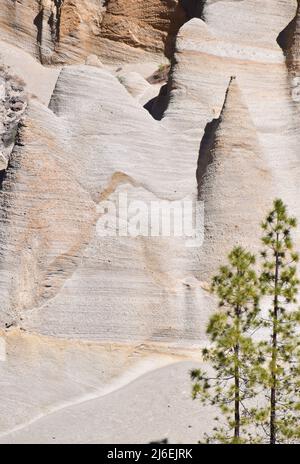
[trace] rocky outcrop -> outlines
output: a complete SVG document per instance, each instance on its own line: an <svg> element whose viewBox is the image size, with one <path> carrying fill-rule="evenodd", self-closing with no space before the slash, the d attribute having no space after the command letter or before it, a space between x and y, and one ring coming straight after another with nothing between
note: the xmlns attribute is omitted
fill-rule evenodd
<svg viewBox="0 0 300 464"><path fill-rule="evenodd" d="M122 42L132 46L150 50L159 51L165 48L166 54L169 55L171 51L175 36L179 28L184 22L186 18L185 12L183 8L179 6L177 0L152 0L147 2L132 0L110 0L107 4L107 8L102 25L102 36L110 40Z"/></svg>
<svg viewBox="0 0 300 464"><path fill-rule="evenodd" d="M38 58L43 64L81 62L89 55L94 54L107 61L119 60L125 61L138 59L140 55L139 51L145 50L152 53L171 55L177 31L186 19L185 9L175 0L152 0L147 2L132 0L37 0L31 1L27 0L20 2L3 0L1 4L0 19L0 39L13 43L17 43Z"/></svg>
<svg viewBox="0 0 300 464"><path fill-rule="evenodd" d="M172 377L170 398L160 398L154 417L163 424L174 424L179 435L195 442L197 433L182 428L190 408L187 401L176 401L186 387L175 379L181 372L174 366L155 372L151 371L177 361L197 358L205 338L205 324L216 303L209 291L209 281L231 247L238 243L255 251L259 245L258 224L275 195L283 198L292 214L300 218L299 112L291 93L291 77L297 77L297 2L284 0L203 1L197 2L111 0L107 2L84 0L4 2L0 2L0 58L25 82L17 95L11 79L0 82L2 120L12 120L12 126L2 126L2 133L15 134L18 118L10 117L18 95L29 103L17 129L15 143L7 143L9 162L2 179L0 195L0 328L1 406L0 442L28 441L38 435L46 441L63 438L70 441L95 439L90 421L82 435L76 424L90 420L91 413L106 418L113 405L122 406L122 425L113 414L103 436L114 439L116 419L122 439L147 441L174 437L155 437L137 421L136 437L131 435L132 415L125 410L132 407L131 396L145 399L141 409L155 402L158 391L154 386ZM123 236L129 223L120 200L123 195L131 206L130 217L149 227L147 206L159 201L170 207L173 201L194 200L195 215L203 221L199 200L204 202L204 242L188 243L184 237L172 234L158 235ZM294 38L284 50L281 32L291 29L290 24L294 24ZM120 234L103 235L98 226L108 221L108 230L116 232L111 218L117 220ZM165 86L167 62L164 53L171 55L170 78ZM177 28L185 21L177 36L174 57L172 51ZM70 414L77 418L74 428L69 429ZM116 213L108 208L111 204L121 206ZM159 85L153 76L164 76ZM162 419L161 410L166 412L167 422ZM196 429L203 427L201 415Z"/></svg>
<svg viewBox="0 0 300 464"><path fill-rule="evenodd" d="M39 12L40 4L40 0L24 0L21 2L14 0L10 1L2 1L0 11L0 39L11 44L17 44L22 48L31 53L32 55L37 56L37 29L34 23L35 19Z"/></svg>
<svg viewBox="0 0 300 464"><path fill-rule="evenodd" d="M237 79L232 77L226 93L225 101L219 118L212 121L206 126L205 133L200 146L197 175L198 183L199 200L203 201L205 206L205 240L200 252L201 269L199 274L203 280L208 280L211 276L211 272L221 266L232 247L232 243L247 247L253 242L253 237L259 237L260 219L265 213L273 196L272 187L272 177L258 141L256 130L240 91ZM259 247L259 242L252 244Z"/></svg>
<svg viewBox="0 0 300 464"><path fill-rule="evenodd" d="M214 119L218 119L222 109L230 77L235 75L252 126L251 132L259 145L264 167L272 177L273 190L266 189L266 200L272 196L270 190L285 199L296 215L300 213L298 205L295 199L298 195L299 160L297 153L297 147L299 143L298 115L291 97L284 56L277 43L276 39L283 25L289 23L295 14L294 5L284 5L276 19L276 23L267 32L264 27L257 27L257 39L254 45L246 31L255 20L251 21L251 13L256 19L257 8L253 7L250 15L251 2L243 2L245 10L250 14L243 16L240 7L231 2L228 6L231 15L225 13L225 2L214 2L204 7L205 22L195 18L188 22L180 31L178 38L174 65L171 74L169 104L165 112L163 122L171 130L175 129L188 136L190 145L194 145L193 151L199 149L199 140L203 138L205 126ZM207 250L203 261L206 276L214 272L215 266L205 265L212 262L213 248L218 256L221 252L218 247L214 248L214 239L208 233L206 242ZM265 4L263 8L266 22L271 6ZM228 172L228 178L234 194L236 183ZM239 23L230 25L231 18L242 15ZM257 198L255 209L259 208L259 204L264 204L264 198ZM235 242L239 240L237 227L235 237ZM242 30L245 31L244 37L238 37ZM209 206L206 213L206 219L210 215ZM211 222L219 223L216 216ZM218 25L218 27L208 26L209 23ZM211 189L211 196L215 194L215 189ZM240 140L241 152L244 141ZM274 92L274 82L276 82L276 92ZM242 244L244 232L240 236ZM198 275L204 276L201 270ZM220 219L220 235L222 228ZM219 22L221 17L224 25ZM236 125L241 126L241 122Z"/></svg>
<svg viewBox="0 0 300 464"><path fill-rule="evenodd" d="M2 249L1 281L6 283L0 288L4 303L1 309L2 321L8 325L14 323L27 329L50 335L84 338L132 341L177 339L196 340L201 318L194 298L205 301L209 298L190 272L195 255L194 250L186 247L184 238L158 238L140 237L135 240L130 237L98 237L96 225L102 200L117 201L119 193L126 192L129 201L144 201L146 205L158 199L169 201L196 194L196 184L189 181L195 174L196 159L187 162L187 156L195 156L184 151L184 141L174 141L128 93L115 77L106 71L95 67L77 66L64 68L60 75L48 109L32 100L21 135L22 145L14 151L3 187L2 200L2 218L11 234L3 238ZM165 252L177 250L172 259L165 261ZM160 319L156 316L160 306L165 307ZM14 213L5 206L14 203ZM189 274L191 281L189 286L184 285ZM9 246L20 252L9 253ZM120 262L127 263L126 268L120 266ZM150 137L145 145L145 134ZM14 188L16 181L20 188ZM33 196L32 201L25 201Z"/></svg>
<svg viewBox="0 0 300 464"><path fill-rule="evenodd" d="M10 156L15 144L19 124L26 108L27 98L24 91L24 82L20 79L9 74L9 73L5 68L0 71L0 172L6 169L9 161Z"/></svg>
<svg viewBox="0 0 300 464"><path fill-rule="evenodd" d="M0 21L0 39L5 40L13 44L17 43L23 48L38 58L44 64L63 62L77 61L98 50L97 41L102 20L103 11L102 2L97 0L86 0L82 1L72 0L26 0L21 2L11 1L5 1L1 2Z"/></svg>

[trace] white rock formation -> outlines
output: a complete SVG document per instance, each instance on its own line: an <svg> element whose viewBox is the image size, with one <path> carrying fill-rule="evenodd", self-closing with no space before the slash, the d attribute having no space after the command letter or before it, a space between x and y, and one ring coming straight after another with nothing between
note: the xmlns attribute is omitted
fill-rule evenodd
<svg viewBox="0 0 300 464"><path fill-rule="evenodd" d="M159 92L161 85L150 85L145 78L143 78L138 72L130 71L132 72L124 73L120 72L117 76L118 80L135 99L143 106L152 99L156 97Z"/></svg>
<svg viewBox="0 0 300 464"><path fill-rule="evenodd" d="M2 162L0 202L0 320L1 326L0 373L0 443L31 442L144 442L167 438L171 441L197 442L203 429L211 425L209 413L191 402L187 370L200 359L199 350L205 341L205 324L216 303L208 290L210 278L233 245L240 242L255 251L259 245L258 224L275 196L282 197L293 214L300 218L299 195L299 107L294 91L298 76L299 11L296 0L178 2L151 0L145 9L130 0L111 1L107 6L94 0L23 2L0 1L0 58L10 69L11 78L0 78L0 132L7 144L0 147L0 152L9 163ZM205 201L205 233L203 247L188 248L184 237L100 237L98 227L107 201L117 202L120 194L126 194L129 202L177 201L189 198ZM157 121L142 107L160 91L144 79L167 60L162 54L168 43L172 64L169 82L152 106ZM133 416L140 407L148 412L140 418L148 425L130 428ZM171 53L174 34L185 19L190 20L179 30L174 58ZM115 14L122 16L122 28L116 28ZM6 124L13 106L18 116ZM17 89L14 75L25 82ZM105 417L107 426L104 430L98 419ZM133 204L132 217L140 206ZM118 422L118 439L114 434Z"/></svg>

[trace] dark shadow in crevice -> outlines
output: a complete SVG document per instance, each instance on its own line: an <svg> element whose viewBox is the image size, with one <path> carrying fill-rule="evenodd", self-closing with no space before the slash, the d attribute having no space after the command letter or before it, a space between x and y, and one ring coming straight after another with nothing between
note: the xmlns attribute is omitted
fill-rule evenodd
<svg viewBox="0 0 300 464"><path fill-rule="evenodd" d="M50 17L49 15L48 25L51 32L51 37L54 47L60 40L61 16L61 11L63 4L63 0L54 0L54 2L56 10L51 12Z"/></svg>
<svg viewBox="0 0 300 464"><path fill-rule="evenodd" d="M160 90L160 92L158 96L153 98L144 105L144 107L151 115L155 120L161 120L166 109L168 105L168 88L167 84L163 86L162 86Z"/></svg>
<svg viewBox="0 0 300 464"><path fill-rule="evenodd" d="M196 18L200 18L202 19L204 7L206 3L206 0L180 0L180 3L182 7L185 11L187 16L187 20L189 20L196 17Z"/></svg>
<svg viewBox="0 0 300 464"><path fill-rule="evenodd" d="M290 22L279 34L277 38L277 42L280 47L285 55L287 67L290 69L293 65L293 46L295 42L296 31L297 27L297 18L300 13L300 0L298 0L298 4L294 18Z"/></svg>
<svg viewBox="0 0 300 464"><path fill-rule="evenodd" d="M3 189L3 185L7 177L8 173L11 168L11 161L13 156L13 152L12 152L10 157L8 161L8 163L6 169L0 171L0 191L1 193Z"/></svg>
<svg viewBox="0 0 300 464"><path fill-rule="evenodd" d="M3 184L6 179L8 173L12 166L12 161L14 157L17 147L23 147L24 145L23 140L22 142L22 137L21 133L24 126L24 122L20 119L16 128L14 136L14 142L12 150L9 157L6 169L2 170L0 170L0 191L4 190L3 189Z"/></svg>
<svg viewBox="0 0 300 464"><path fill-rule="evenodd" d="M39 58L41 64L43 64L42 44L43 36L43 28L44 14L43 9L41 9L37 16L34 19L33 23L37 29L36 43L37 49L37 54Z"/></svg>
<svg viewBox="0 0 300 464"><path fill-rule="evenodd" d="M214 119L207 124L205 128L204 134L200 144L196 176L198 188L198 200L201 200L201 190L202 182L207 170L208 165L213 162L212 150L216 137L216 132L219 126L221 119L221 117Z"/></svg>
<svg viewBox="0 0 300 464"><path fill-rule="evenodd" d="M162 120L163 116L169 105L171 92L174 88L173 82L174 84L173 75L176 64L175 49L178 33L181 27L192 18L196 17L202 19L205 4L207 0L179 0L179 2L173 13L169 26L168 33L165 43L165 55L170 59L170 65L165 67L165 69L169 68L169 71L167 75L163 75L163 79L167 83L162 86L158 95L147 102L144 107L151 115L156 120ZM161 71L159 70L147 79L149 83L154 84L159 82L160 74L164 74L165 70Z"/></svg>
<svg viewBox="0 0 300 464"><path fill-rule="evenodd" d="M53 43L57 42L56 41L57 36L56 23L55 16L53 12L54 11L52 11L49 17L48 24L49 27L51 32L51 38Z"/></svg>
<svg viewBox="0 0 300 464"><path fill-rule="evenodd" d="M185 11L179 2L171 17L170 21L167 35L164 48L164 53L167 58L171 59L175 51L176 38L180 29L185 23L187 20L187 16Z"/></svg>
<svg viewBox="0 0 300 464"><path fill-rule="evenodd" d="M4 179L5 181L6 175L6 171L8 170L4 169L6 170L1 170L0 173L0 191L2 190Z"/></svg>
<svg viewBox="0 0 300 464"><path fill-rule="evenodd" d="M42 44L43 28L43 21L44 15L43 10L42 8L36 17L35 17L33 22L35 26L37 29L37 34L36 38L37 44L41 45Z"/></svg>
<svg viewBox="0 0 300 464"><path fill-rule="evenodd" d="M169 105L171 92L174 88L174 81L173 77L176 64L177 64L175 54L177 37L180 29L183 25L191 19L197 17L195 18L203 19L203 13L206 0L179 0L177 7L176 7L170 22L168 33L165 44L165 55L170 59L170 70L166 86L162 87L160 94L145 105L145 107L156 120L161 120L163 117L165 112Z"/></svg>
<svg viewBox="0 0 300 464"><path fill-rule="evenodd" d="M60 40L61 13L62 8L64 0L54 0L55 10L50 13L48 20L47 25L51 34L51 39L54 47ZM37 29L36 44L38 49L37 53L42 64L44 60L42 46L43 48L44 32L44 28L45 14L44 7L41 6L39 12L32 22Z"/></svg>
<svg viewBox="0 0 300 464"><path fill-rule="evenodd" d="M174 80L174 73L177 63L175 53L171 59L170 68L169 75L168 73L167 83L161 87L159 94L144 105L144 107L151 115L154 119L158 120L162 120L166 111L169 106L171 96L171 92L175 89Z"/></svg>
<svg viewBox="0 0 300 464"><path fill-rule="evenodd" d="M167 37L165 43L165 47L164 51L167 58L171 59L174 54L176 41L177 36L180 29L186 22L195 17L202 18L203 11L206 1L207 0L180 0L178 4L175 9L170 22Z"/></svg>
<svg viewBox="0 0 300 464"><path fill-rule="evenodd" d="M296 29L296 18L294 18L280 33L277 38L277 42L280 47L282 50L285 56L287 56L288 52L292 46Z"/></svg>
<svg viewBox="0 0 300 464"><path fill-rule="evenodd" d="M59 42L60 40L61 19L61 12L64 0L55 0L56 12L55 24L54 28L55 32L55 42Z"/></svg>

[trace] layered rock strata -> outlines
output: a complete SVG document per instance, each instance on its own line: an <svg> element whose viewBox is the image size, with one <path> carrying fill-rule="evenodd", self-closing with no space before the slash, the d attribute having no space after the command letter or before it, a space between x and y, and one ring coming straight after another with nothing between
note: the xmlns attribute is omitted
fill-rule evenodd
<svg viewBox="0 0 300 464"><path fill-rule="evenodd" d="M299 108L292 91L298 76L298 12L296 0L176 2L172 0L141 2L127 0L95 1L29 1L0 1L0 58L24 82L19 89L3 73L0 88L2 150L9 165L3 164L0 198L0 343L1 395L0 442L18 442L35 440L79 442L111 440L118 426L120 441L151 441L160 439L198 441L198 430L210 428L209 411L193 409L187 425L187 411L192 409L188 381L180 381L199 358L201 346L206 343L205 325L217 303L209 291L210 280L232 246L240 243L255 252L259 247L259 223L276 195L284 199L291 213L300 219L299 199ZM118 205L124 195L131 207L129 216L148 225L147 210L151 202L164 202L169 208L174 201L204 201L204 242L190 248L183 236L134 236L102 235L98 230L108 204ZM140 420L160 424L157 437L151 426L145 428L131 415L133 396L150 413ZM153 84L149 78L167 66L166 53L172 61L167 87ZM104 431L97 422L115 408ZM124 227L124 208L106 219L120 218L119 227ZM12 105L19 104L20 111L12 112ZM158 384L168 393L162 397ZM70 417L76 418L70 428Z"/></svg>

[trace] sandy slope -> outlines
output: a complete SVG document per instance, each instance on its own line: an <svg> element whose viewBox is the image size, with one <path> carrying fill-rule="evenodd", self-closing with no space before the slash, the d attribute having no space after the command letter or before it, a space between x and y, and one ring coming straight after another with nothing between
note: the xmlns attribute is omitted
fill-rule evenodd
<svg viewBox="0 0 300 464"><path fill-rule="evenodd" d="M191 401L190 392L189 370L197 364L189 362L180 362L148 373L116 390L103 396L99 393L99 398L79 403L65 407L36 421L14 432L1 437L0 443L137 443L144 443L166 439L171 443L192 443L197 442L200 436L206 429L211 421L211 415L197 402Z"/></svg>

